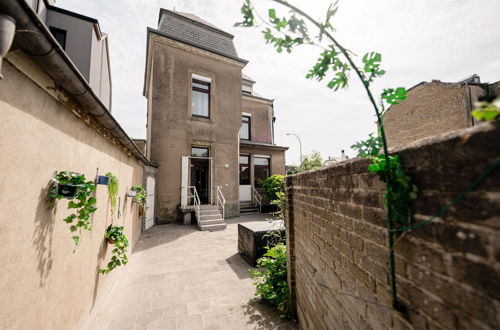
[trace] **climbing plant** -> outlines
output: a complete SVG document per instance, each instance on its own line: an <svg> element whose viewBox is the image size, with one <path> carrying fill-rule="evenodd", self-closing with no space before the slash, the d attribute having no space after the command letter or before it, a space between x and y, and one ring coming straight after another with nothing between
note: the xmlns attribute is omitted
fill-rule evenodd
<svg viewBox="0 0 500 330"><path fill-rule="evenodd" d="M335 30L331 21L337 11L337 2L330 5L323 20L316 20L300 9L283 0L269 0L288 8L289 12L287 16L279 17L275 9L269 9L267 17L263 17L258 13L250 0L245 0L241 9L243 16L243 21L235 24L235 26L249 27L258 25L264 27L262 32L267 44L272 44L280 54L284 49L290 54L295 46L306 44L319 46L322 50L317 61L307 74L306 78L321 81L327 79L327 88L337 91L347 87L352 72L361 81L377 118L378 130L378 137L371 135L368 140L360 142L355 145L358 149L361 156L370 157L371 163L368 170L377 173L386 184L385 202L388 210L387 224L390 250L389 255L393 304L397 308L401 307L397 300L395 276L395 261L393 249L393 227L395 223L408 224L411 220L411 215L409 202L416 197L416 188L411 182L410 178L403 169L400 156L395 155L389 155L387 141L383 124L383 115L385 104L394 105L406 99L406 89L402 87L384 89L380 96L380 108L370 88L374 79L383 76L386 72L381 68L382 54L375 52L368 52L361 59L360 63L356 64L354 60L355 55L338 42L333 35ZM313 35L310 31L307 21L316 29Z"/></svg>
<svg viewBox="0 0 500 330"><path fill-rule="evenodd" d="M72 235L72 239L75 245L75 249L79 245L82 229L92 231L91 222L91 215L98 209L95 207L96 199L92 194L96 188L94 181L87 181L84 175L80 173L65 171L60 171L53 177L50 192L50 197L59 200L64 198L68 198L68 209L73 209L76 211L62 220L71 225L69 228Z"/></svg>
<svg viewBox="0 0 500 330"><path fill-rule="evenodd" d="M109 199L111 206L111 212L113 216L116 212L117 198L119 187L119 182L117 178L113 173L109 172L105 174L108 178L108 189Z"/></svg>
<svg viewBox="0 0 500 330"><path fill-rule="evenodd" d="M112 256L105 269L99 269L99 273L104 274L110 272L117 267L128 264L127 250L128 244L128 240L123 233L124 227L120 226L109 225L106 231L105 236L109 243L114 245L112 252Z"/></svg>

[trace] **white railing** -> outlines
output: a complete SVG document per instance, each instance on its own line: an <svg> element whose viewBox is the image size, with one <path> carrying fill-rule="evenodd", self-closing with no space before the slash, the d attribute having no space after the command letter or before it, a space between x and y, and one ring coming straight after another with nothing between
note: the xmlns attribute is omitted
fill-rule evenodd
<svg viewBox="0 0 500 330"><path fill-rule="evenodd" d="M252 184L251 189L252 202L256 205L258 204L259 208L259 212L262 212L262 197L258 192Z"/></svg>
<svg viewBox="0 0 500 330"><path fill-rule="evenodd" d="M190 194L190 198L193 198L193 204L198 227L199 226L200 210L200 206L201 202L195 186L189 186L187 187Z"/></svg>
<svg viewBox="0 0 500 330"><path fill-rule="evenodd" d="M214 205L221 207L222 211L222 218L225 219L225 205L226 201L222 193L221 186L216 186L212 188L216 189L215 190L215 196L214 200L215 204Z"/></svg>

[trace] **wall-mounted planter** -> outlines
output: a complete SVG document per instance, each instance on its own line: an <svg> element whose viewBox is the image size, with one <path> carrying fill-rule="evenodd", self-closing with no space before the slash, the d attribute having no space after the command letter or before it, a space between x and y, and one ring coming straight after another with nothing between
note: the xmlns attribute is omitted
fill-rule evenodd
<svg viewBox="0 0 500 330"><path fill-rule="evenodd" d="M109 183L109 177L104 175L97 175L96 178L96 184L104 185L108 185Z"/></svg>
<svg viewBox="0 0 500 330"><path fill-rule="evenodd" d="M58 184L58 195L62 196L64 198L71 199L75 198L77 191L80 186L81 185L63 184Z"/></svg>
<svg viewBox="0 0 500 330"><path fill-rule="evenodd" d="M109 244L113 245L117 242L116 241L110 238L107 238L108 245Z"/></svg>
<svg viewBox="0 0 500 330"><path fill-rule="evenodd" d="M128 197L135 197L137 196L137 192L133 190L129 190L126 195Z"/></svg>

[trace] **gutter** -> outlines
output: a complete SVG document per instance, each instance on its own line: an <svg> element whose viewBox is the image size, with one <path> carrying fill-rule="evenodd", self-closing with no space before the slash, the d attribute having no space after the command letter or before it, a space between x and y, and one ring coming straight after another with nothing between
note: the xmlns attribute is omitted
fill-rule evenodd
<svg viewBox="0 0 500 330"><path fill-rule="evenodd" d="M27 53L34 62L66 91L83 109L116 138L137 158L145 164L150 165L149 161L137 147L105 106L92 90L90 86L71 60L52 35L48 29L38 16L24 0L0 0L0 13L11 16L16 22L16 32L13 45Z"/></svg>

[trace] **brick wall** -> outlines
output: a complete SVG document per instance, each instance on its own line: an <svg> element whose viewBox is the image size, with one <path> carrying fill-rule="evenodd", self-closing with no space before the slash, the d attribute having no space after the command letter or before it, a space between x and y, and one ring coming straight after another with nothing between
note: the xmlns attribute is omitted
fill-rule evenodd
<svg viewBox="0 0 500 330"><path fill-rule="evenodd" d="M384 126L390 147L408 145L416 140L424 138L454 130L463 129L472 126L472 119L470 115L471 109L479 96L485 94L480 86L463 85L454 83L432 83L423 83L414 87L408 91L408 99L390 107L384 115Z"/></svg>
<svg viewBox="0 0 500 330"><path fill-rule="evenodd" d="M444 328L448 329L495 328L500 322L500 168L496 169L479 187L444 216L403 236L395 246L397 281L400 299L408 309L407 313L396 312L391 306L391 295L389 286L387 237L383 200L384 184L374 175L367 172L368 160L355 159L342 164L286 177L287 207L286 213L289 261L289 282L292 294L292 304L296 311L302 329L425 329ZM500 123L483 125L425 140L400 151L405 167L419 188L419 198L413 204L416 222L424 220L453 198L500 157Z"/></svg>

